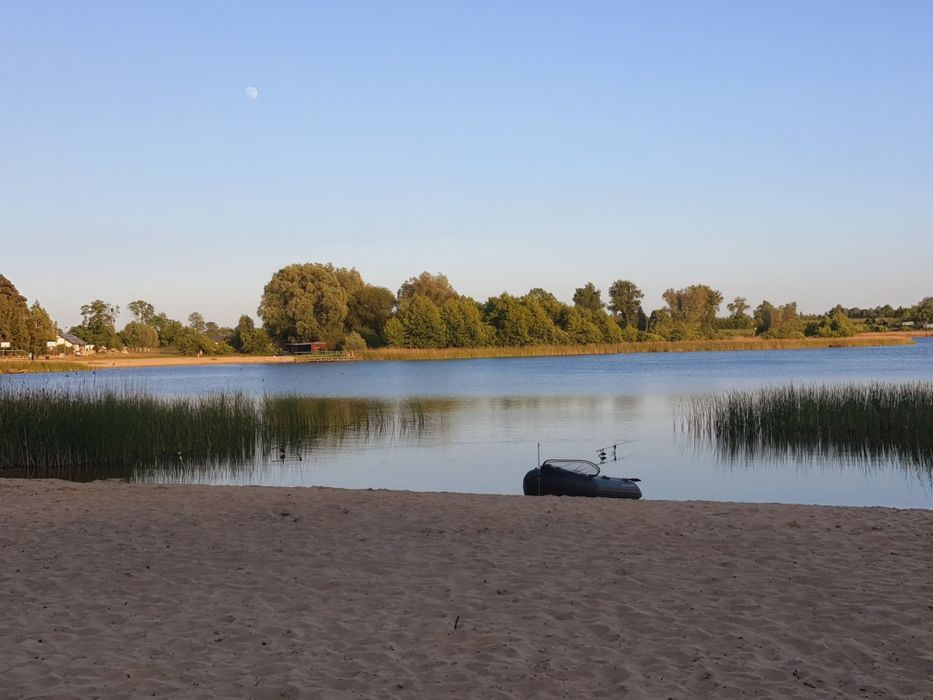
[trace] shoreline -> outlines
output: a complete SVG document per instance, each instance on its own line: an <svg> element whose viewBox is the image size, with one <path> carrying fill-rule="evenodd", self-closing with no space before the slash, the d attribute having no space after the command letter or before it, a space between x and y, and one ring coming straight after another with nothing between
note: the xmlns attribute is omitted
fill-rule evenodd
<svg viewBox="0 0 933 700"><path fill-rule="evenodd" d="M931 333L913 332L898 332L886 334L863 334L848 338L766 339L744 337L712 340L639 342L574 346L544 346L417 349L384 348L362 351L356 356L337 361L417 361L575 356L621 354L784 350L811 349L843 349L849 347L887 347L912 345L916 337L932 337ZM313 356L278 355L274 356L228 355L194 357L160 354L127 356L117 353L79 357L69 356L50 360L20 361L0 360L0 373L28 373L48 371L80 371L79 366L87 370L156 367L229 365L282 364L315 362ZM56 365L68 365L62 369L52 369ZM4 371L4 364L15 369Z"/></svg>
<svg viewBox="0 0 933 700"><path fill-rule="evenodd" d="M919 510L702 502L637 501L273 487L173 486L0 479L0 587L12 602L0 614L0 685L12 696L105 696L140 695L218 697L440 697L699 697L926 696L931 689L933 635L932 512Z"/></svg>

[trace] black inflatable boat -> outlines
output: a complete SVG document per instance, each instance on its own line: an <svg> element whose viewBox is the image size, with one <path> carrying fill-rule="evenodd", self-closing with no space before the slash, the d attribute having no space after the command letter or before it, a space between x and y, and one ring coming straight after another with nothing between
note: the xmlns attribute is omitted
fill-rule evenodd
<svg viewBox="0 0 933 700"><path fill-rule="evenodd" d="M585 460L548 459L544 461L540 467L530 470L525 476L523 482L524 495L541 496L546 495L600 497L638 499L642 496L638 483L641 479L633 478L617 478L600 475L600 466L592 462Z"/></svg>

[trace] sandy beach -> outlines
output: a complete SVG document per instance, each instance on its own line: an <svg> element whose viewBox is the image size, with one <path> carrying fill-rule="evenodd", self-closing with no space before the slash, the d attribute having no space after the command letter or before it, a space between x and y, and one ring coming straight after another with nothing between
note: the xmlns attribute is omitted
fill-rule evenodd
<svg viewBox="0 0 933 700"><path fill-rule="evenodd" d="M110 482L86 483L0 480L0 693L4 698L179 697L203 698L420 697L529 698L933 697L933 511L687 502L617 501L295 488L152 486Z"/></svg>

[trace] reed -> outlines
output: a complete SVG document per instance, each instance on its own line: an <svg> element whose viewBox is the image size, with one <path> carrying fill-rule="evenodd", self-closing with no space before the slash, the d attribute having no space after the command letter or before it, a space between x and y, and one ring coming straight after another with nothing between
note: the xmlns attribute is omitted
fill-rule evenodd
<svg viewBox="0 0 933 700"><path fill-rule="evenodd" d="M60 372L83 371L89 369L87 365L77 362L50 360L36 360L32 361L24 360L0 360L0 374L7 373L31 373Z"/></svg>
<svg viewBox="0 0 933 700"><path fill-rule="evenodd" d="M150 468L175 465L183 467L188 463L239 462L254 450L257 420L252 401L238 394L224 394L199 398L179 398L164 400L139 392L106 390L78 393L55 389L37 389L26 391L0 391L0 471L23 475L83 479L125 475L128 467Z"/></svg>
<svg viewBox="0 0 933 700"><path fill-rule="evenodd" d="M471 348L437 348L433 349L389 348L372 349L359 352L358 357L365 360L431 360L591 355L638 353L677 352L737 351L891 346L912 345L912 339L905 337L867 337L778 339L735 337L722 339L670 341L629 342L614 344L566 345L539 345L508 347L490 346Z"/></svg>
<svg viewBox="0 0 933 700"><path fill-rule="evenodd" d="M933 470L933 382L919 382L892 384L874 382L865 384L769 387L756 390L695 397L687 401L681 414L681 425L701 443L713 444L723 459L736 461L764 456L800 460L821 456L861 463L895 463L930 474Z"/></svg>
<svg viewBox="0 0 933 700"><path fill-rule="evenodd" d="M78 393L59 389L33 389L21 391L0 390L0 475L90 480L104 478L151 478L159 475L184 479L216 469L235 470L257 467L270 460L298 457L326 441L333 447L352 435L359 439L424 431L428 416L442 410L445 400L374 401L363 399L326 399L297 396L267 396L257 399L236 393L189 397L158 398L141 391L109 389Z"/></svg>

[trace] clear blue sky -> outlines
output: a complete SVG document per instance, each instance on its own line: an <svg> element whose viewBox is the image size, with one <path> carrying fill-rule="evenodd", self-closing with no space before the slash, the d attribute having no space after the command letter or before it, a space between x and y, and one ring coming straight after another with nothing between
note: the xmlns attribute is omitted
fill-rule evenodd
<svg viewBox="0 0 933 700"><path fill-rule="evenodd" d="M210 320L232 325L241 312L254 315L263 286L277 269L292 262L321 261L356 267L367 281L392 288L424 270L446 273L458 291L480 298L542 285L566 300L588 280L605 290L614 279L630 278L644 288L648 310L660 306L663 289L703 282L756 303L798 301L803 311L821 311L833 305L912 304L933 289L933 2L453 2L185 2L4 2L0 7L0 271L65 326L78 322L80 305L96 297L121 305L142 297L176 318L198 309Z"/></svg>

